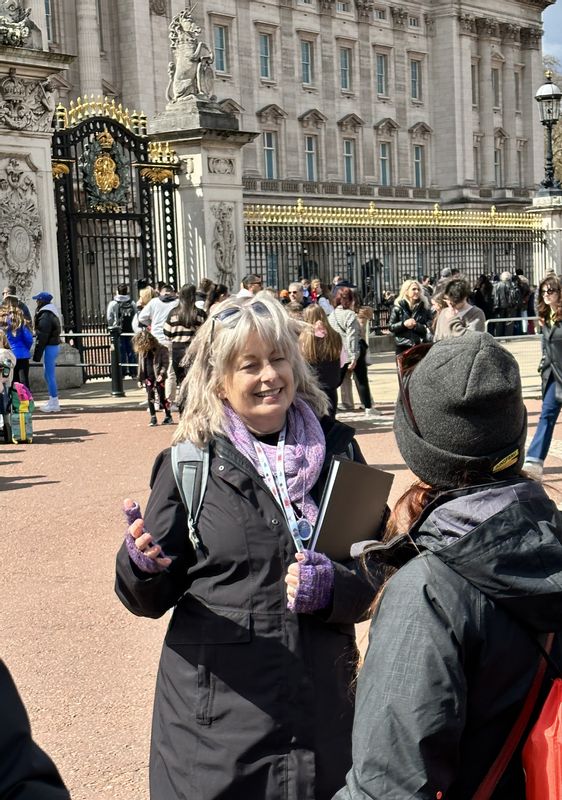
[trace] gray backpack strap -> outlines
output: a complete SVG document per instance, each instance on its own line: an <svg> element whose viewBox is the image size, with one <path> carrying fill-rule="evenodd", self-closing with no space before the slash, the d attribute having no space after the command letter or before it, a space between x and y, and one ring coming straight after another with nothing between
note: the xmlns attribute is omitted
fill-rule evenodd
<svg viewBox="0 0 562 800"><path fill-rule="evenodd" d="M172 464L174 476L187 513L189 538L195 548L201 548L202 544L197 532L197 524L206 488L210 466L210 455L208 446L202 449L186 440L171 447Z"/></svg>

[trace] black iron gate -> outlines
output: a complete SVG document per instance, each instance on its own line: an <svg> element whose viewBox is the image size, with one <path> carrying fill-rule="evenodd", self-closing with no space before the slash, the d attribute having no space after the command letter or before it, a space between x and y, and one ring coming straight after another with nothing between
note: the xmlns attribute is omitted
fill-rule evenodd
<svg viewBox="0 0 562 800"><path fill-rule="evenodd" d="M57 233L62 311L66 330L83 334L75 340L81 344L87 377L109 376L109 339L106 335L106 307L121 283L126 283L135 298L140 280L155 285L159 280L177 283L177 263L175 194L177 166L175 156L166 146L151 144L146 134L146 119L143 115L131 114L102 98L98 101L72 103L69 111L62 106L57 108L52 150L57 220Z"/></svg>

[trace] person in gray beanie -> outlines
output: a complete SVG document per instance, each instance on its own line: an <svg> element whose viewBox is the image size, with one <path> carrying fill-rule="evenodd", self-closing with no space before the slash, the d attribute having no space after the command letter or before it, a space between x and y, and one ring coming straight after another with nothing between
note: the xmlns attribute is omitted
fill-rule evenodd
<svg viewBox="0 0 562 800"><path fill-rule="evenodd" d="M562 517L542 486L520 472L527 425L519 372L513 357L487 334L468 331L464 336L414 348L398 358L401 384L395 420L396 441L407 465L419 478L401 497L391 515L382 541L365 542L354 549L378 581L383 570L387 578L375 601L368 648L358 680L353 736L353 766L335 800L430 798L524 800L525 776L516 722L527 728L532 710L536 716L562 663ZM524 704L533 686L540 690L537 703ZM551 655L548 666L541 647Z"/></svg>

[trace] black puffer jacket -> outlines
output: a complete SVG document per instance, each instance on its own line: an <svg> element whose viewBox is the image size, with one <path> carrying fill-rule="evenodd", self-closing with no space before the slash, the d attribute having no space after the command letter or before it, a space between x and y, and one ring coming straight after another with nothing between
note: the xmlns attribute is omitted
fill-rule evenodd
<svg viewBox="0 0 562 800"><path fill-rule="evenodd" d="M37 312L35 318L35 324L36 342L33 357L33 361L38 362L41 360L45 347L60 345L61 341L61 322L55 307L49 304L40 308Z"/></svg>
<svg viewBox="0 0 562 800"><path fill-rule="evenodd" d="M422 302L417 303L412 309L406 299L402 299L394 304L391 312L388 327L395 338L396 351L401 352L413 346L428 340L430 337L430 328L432 317L432 311ZM409 328L404 325L405 321L412 318L417 322L415 328Z"/></svg>
<svg viewBox="0 0 562 800"><path fill-rule="evenodd" d="M165 573L150 577L136 570L123 546L118 555L116 591L127 608L138 615L157 617L176 604L162 651L154 710L150 772L151 797L155 800L177 800L195 797L199 800L291 800L328 800L343 782L351 763L354 673L357 656L353 624L364 616L375 592L367 581L346 565L337 563L332 607L321 613L295 615L286 610L285 574L296 553L280 508L251 464L226 440L221 438L211 445L211 468L197 529L208 555L192 550L188 537L185 512L173 477L169 450L157 457L144 524L174 563ZM336 422L326 433L326 462L313 493L318 500L332 455L344 452L353 440L353 429ZM356 449L355 460L363 460Z"/></svg>
<svg viewBox="0 0 562 800"><path fill-rule="evenodd" d="M336 800L434 800L439 796L453 800L470 800L500 751L521 709L539 663L539 651L532 639L543 641L547 631L562 631L562 517L538 483L520 480L444 494L425 511L411 533L422 554L405 564L387 584L371 627L369 649L359 677L353 740L353 767ZM525 791L520 756L515 757L493 795L494 800L525 800ZM558 635L551 655L561 665L562 651Z"/></svg>

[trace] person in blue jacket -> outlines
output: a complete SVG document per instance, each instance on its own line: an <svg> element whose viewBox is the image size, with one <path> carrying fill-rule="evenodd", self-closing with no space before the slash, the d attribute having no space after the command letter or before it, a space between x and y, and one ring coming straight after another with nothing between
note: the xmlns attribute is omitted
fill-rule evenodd
<svg viewBox="0 0 562 800"><path fill-rule="evenodd" d="M33 341L33 334L15 296L9 294L4 300L0 309L0 328L5 331L11 349L16 358L16 363L14 369L14 382L20 382L29 388L29 363Z"/></svg>

